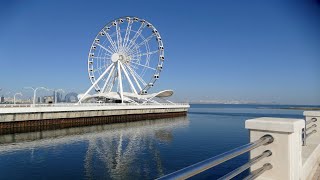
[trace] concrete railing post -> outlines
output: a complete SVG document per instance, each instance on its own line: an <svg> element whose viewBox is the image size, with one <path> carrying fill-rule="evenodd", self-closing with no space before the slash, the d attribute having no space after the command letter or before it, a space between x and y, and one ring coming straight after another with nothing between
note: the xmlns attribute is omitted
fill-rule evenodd
<svg viewBox="0 0 320 180"><path fill-rule="evenodd" d="M302 179L311 180L315 174L319 166L320 160L320 128L319 130L320 124L320 111L306 111L304 112L305 120L310 123L306 125L307 131L306 130L307 137L305 140L305 144L302 148L303 168L302 167L303 171Z"/></svg>
<svg viewBox="0 0 320 180"><path fill-rule="evenodd" d="M256 164L251 167L251 171L261 168L264 164L269 163L273 166L273 168L263 173L258 179L266 179L289 180L298 180L301 178L302 170L302 160L301 156L302 146L302 130L305 125L305 121L302 119L273 118L272 118L259 118L255 119L246 120L245 125L246 129L249 129L250 133L250 140L251 142L255 141L265 135L271 135L274 139L273 143L267 145L259 147L255 149L250 152L250 158L253 158L257 156L267 150L271 150L272 155L262 160Z"/></svg>
<svg viewBox="0 0 320 180"><path fill-rule="evenodd" d="M307 131L307 134L313 132L311 131L316 130L317 132L309 136L306 141L306 145L308 145L308 142L311 142L312 144L317 143L319 143L320 137L319 126L320 128L320 111L306 111L302 114L304 114L306 121L307 121L311 122L306 127L311 129ZM315 124L317 126L313 128L310 128L310 127Z"/></svg>

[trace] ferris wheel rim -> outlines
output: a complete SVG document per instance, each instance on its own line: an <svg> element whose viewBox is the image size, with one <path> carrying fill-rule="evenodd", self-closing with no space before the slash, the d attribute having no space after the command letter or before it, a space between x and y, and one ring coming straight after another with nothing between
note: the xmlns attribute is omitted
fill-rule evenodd
<svg viewBox="0 0 320 180"><path fill-rule="evenodd" d="M115 56L130 56L130 64L136 64L132 66L119 61L119 67L120 71L123 70L124 74L127 79L130 79L126 73L130 73L132 77L137 76L131 82L135 82L139 87L139 94L142 94L154 86L155 82L160 78L159 76L161 72L163 67L164 55L164 48L162 40L160 34L156 28L148 21L144 19L139 18L135 16L127 16L123 17L117 18L109 22L104 26L100 30L95 37L90 47L88 58L88 71L89 79L93 85L97 80L95 75L93 71L99 71L100 76L102 68L106 69L106 66L101 66L101 69L94 69L93 65L93 59L99 58L101 57L94 57L94 51L97 45L98 46L106 51L107 57L103 60L110 60L114 63L108 76L103 80L109 81L111 77L110 74L115 73L114 70L115 62L116 64ZM150 55L153 55L149 52L145 53L140 53L139 48L144 44L147 48L149 40L155 37L157 41L158 45L158 50L151 52L154 53L158 53L158 58L157 67L151 67L138 63L138 60L135 61L137 62L131 61L131 55L133 55L137 52L139 52L139 56L146 56L148 59ZM154 70L153 76L151 77L149 81L145 81L133 70L138 66L144 67L143 71L147 68ZM109 49L101 45L99 37L104 35L108 37L107 38L110 44ZM121 22L127 21L127 28L125 31L125 35L122 40L120 26L120 22ZM145 37L141 35L141 31L147 27L152 29L152 33L149 37ZM138 30L134 31L128 30L128 28L131 28L134 22L140 22L141 24ZM94 87L98 92L105 91L107 82L102 88L97 84ZM107 30L110 30L112 26L116 26L116 32L112 32L111 36ZM134 42L140 37L143 41L138 46ZM131 31L136 33L130 41L130 35ZM112 36L116 36L117 43L113 41ZM136 82L141 81L141 86ZM134 50L130 49L132 48L137 48ZM112 67L112 64L107 64ZM140 58L136 56L132 57Z"/></svg>

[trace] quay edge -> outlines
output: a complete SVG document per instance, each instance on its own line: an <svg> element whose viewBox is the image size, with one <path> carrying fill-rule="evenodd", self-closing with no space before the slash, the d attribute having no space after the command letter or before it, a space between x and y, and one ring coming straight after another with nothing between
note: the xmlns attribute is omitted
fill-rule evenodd
<svg viewBox="0 0 320 180"><path fill-rule="evenodd" d="M127 104L123 105L119 104L111 105L101 105L93 105L87 106L83 105L63 106L37 107L22 107L0 108L0 134L5 134L46 130L53 129L57 129L73 127L95 125L117 123L121 123L144 120L148 120L184 116L186 116L190 105L188 104L181 104L139 105L129 105Z"/></svg>

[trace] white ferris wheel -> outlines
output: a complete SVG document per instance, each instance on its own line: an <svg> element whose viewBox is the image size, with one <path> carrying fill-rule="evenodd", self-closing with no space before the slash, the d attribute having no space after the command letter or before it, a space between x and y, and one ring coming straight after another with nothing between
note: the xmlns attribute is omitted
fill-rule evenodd
<svg viewBox="0 0 320 180"><path fill-rule="evenodd" d="M164 46L159 32L151 23L143 19L136 17L121 17L110 22L105 25L96 36L93 41L88 56L88 70L89 78L92 84L85 94L81 95L79 102L87 101L91 99L104 99L104 101L139 102L152 102L154 97L162 98L170 96L174 93L170 90L162 91L158 93L148 94L148 90L153 87L156 81L160 78L160 74L163 68L163 64L165 59L164 54ZM93 96L88 94L93 90L97 91Z"/></svg>

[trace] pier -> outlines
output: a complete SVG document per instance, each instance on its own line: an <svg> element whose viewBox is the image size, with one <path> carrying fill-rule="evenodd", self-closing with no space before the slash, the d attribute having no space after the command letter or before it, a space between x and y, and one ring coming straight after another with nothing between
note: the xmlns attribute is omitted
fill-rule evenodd
<svg viewBox="0 0 320 180"><path fill-rule="evenodd" d="M0 134L4 134L22 132L26 132L43 130L56 129L80 126L96 125L101 124L120 123L144 120L148 120L181 116L185 116L189 107L189 104L142 104L138 105L134 104L108 104L89 103L85 104L77 104L41 105L26 107L7 106L0 109Z"/></svg>

